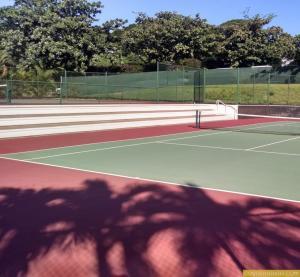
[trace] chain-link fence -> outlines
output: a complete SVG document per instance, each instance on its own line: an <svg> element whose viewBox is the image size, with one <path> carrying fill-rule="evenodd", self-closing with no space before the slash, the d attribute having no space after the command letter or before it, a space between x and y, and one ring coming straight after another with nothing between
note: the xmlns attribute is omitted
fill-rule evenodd
<svg viewBox="0 0 300 277"><path fill-rule="evenodd" d="M148 102L194 102L194 74L200 69L157 63L157 71L136 73L85 72L76 72L64 71L59 78L52 78L51 80L43 81L39 80L38 76L32 80L16 78L17 74L10 74L8 78L1 80L0 85L0 98L3 103L82 103L116 101L120 101L139 102L143 101Z"/></svg>
<svg viewBox="0 0 300 277"><path fill-rule="evenodd" d="M130 100L138 101L173 102L193 102L194 98L193 92L194 88L194 74L198 69L159 63L157 65L157 71L136 73L96 73L88 72L84 73L66 72L63 81L63 94L65 98L84 98L107 99Z"/></svg>
<svg viewBox="0 0 300 277"><path fill-rule="evenodd" d="M291 67L283 67L279 68L265 67L239 68L211 69L210 70L204 69L200 71L198 80L196 85L202 98L200 102L211 103L215 103L216 100L221 100L227 103L246 104L277 104L300 105L300 67Z"/></svg>
<svg viewBox="0 0 300 277"><path fill-rule="evenodd" d="M162 63L158 63L156 71L149 72L133 73L83 72L57 71L55 75L50 78L43 76L23 77L14 69L0 79L0 103L30 104L41 103L90 103L123 102L186 102L213 103L217 100L221 100L226 103L245 104L279 104L300 105L300 67L284 67L280 68L264 67L240 68L212 69L202 69Z"/></svg>
<svg viewBox="0 0 300 277"><path fill-rule="evenodd" d="M11 80L4 81L0 81L0 103L17 104L33 104L37 103L44 104L56 104L61 102L60 87L60 83L52 81L33 81Z"/></svg>

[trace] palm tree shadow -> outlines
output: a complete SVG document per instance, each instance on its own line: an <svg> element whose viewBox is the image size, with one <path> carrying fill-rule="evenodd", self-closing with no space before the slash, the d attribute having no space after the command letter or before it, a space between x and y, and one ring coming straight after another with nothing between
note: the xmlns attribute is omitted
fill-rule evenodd
<svg viewBox="0 0 300 277"><path fill-rule="evenodd" d="M245 268L250 268L255 265L261 268L277 268L294 269L300 267L300 241L299 237L300 221L300 207L277 201L267 199L249 198L240 203L238 197L225 203L218 201L218 197L212 197L192 184L188 187L175 187L152 184L132 184L117 190L113 189L119 184L109 184L101 180L87 180L83 189L78 190L64 189L45 189L37 191L28 189L2 188L0 194L0 276L26 276L30 271L29 265L38 258L44 257L55 248L69 249L73 245L91 242L95 247L97 266L95 276L116 276L115 267L119 268L119 276L161 276L161 267L156 265L150 253L152 248L161 251L161 242L154 239L159 234L164 233L172 237L170 230L176 233L175 244L172 249L174 255L181 264L190 265L180 272L176 269L168 268L170 276L211 276L222 275L222 271L217 265L217 261L225 255L232 265L239 271ZM117 245L123 254L111 258ZM168 264L167 259L173 259L167 256L161 263Z"/></svg>

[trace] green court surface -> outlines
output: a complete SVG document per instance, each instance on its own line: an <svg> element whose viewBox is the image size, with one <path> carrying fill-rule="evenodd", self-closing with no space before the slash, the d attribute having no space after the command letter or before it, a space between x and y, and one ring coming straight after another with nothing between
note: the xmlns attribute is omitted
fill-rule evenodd
<svg viewBox="0 0 300 277"><path fill-rule="evenodd" d="M81 170L119 175L137 178L160 181L182 185L188 185L219 190L249 194L296 201L300 201L300 192L299 188L300 178L300 136L296 136L269 134L209 130L198 132L119 141L58 148L3 155L3 157L25 161Z"/></svg>

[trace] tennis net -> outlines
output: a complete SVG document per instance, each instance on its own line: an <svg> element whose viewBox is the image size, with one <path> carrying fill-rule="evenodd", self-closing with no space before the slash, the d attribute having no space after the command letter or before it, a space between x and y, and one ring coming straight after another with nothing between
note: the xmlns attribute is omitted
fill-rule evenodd
<svg viewBox="0 0 300 277"><path fill-rule="evenodd" d="M300 136L300 116L295 117L285 116L275 116L251 114L237 114L236 119L232 120L228 120L209 122L201 122L200 127L201 129L205 129L220 130L232 132L257 133L260 134L274 134L279 135Z"/></svg>

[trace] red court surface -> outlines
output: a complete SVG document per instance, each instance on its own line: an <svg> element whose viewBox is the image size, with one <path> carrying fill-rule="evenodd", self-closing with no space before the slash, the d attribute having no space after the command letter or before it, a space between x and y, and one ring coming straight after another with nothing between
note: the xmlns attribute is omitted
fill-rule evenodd
<svg viewBox="0 0 300 277"><path fill-rule="evenodd" d="M193 124L188 125L184 124L180 125L158 126L110 130L104 131L95 131L78 133L62 134L49 135L30 137L24 137L8 139L0 139L0 154L4 154L50 148L76 145L109 141L118 140L122 140L147 137L182 133L199 131L199 129L195 128ZM263 123L276 121L276 119L270 118L247 118L249 119L237 120L229 120L216 122L208 122L203 124L203 130L212 128L216 128L240 126L247 124Z"/></svg>
<svg viewBox="0 0 300 277"><path fill-rule="evenodd" d="M187 132L200 131L192 126L182 125L173 125L169 126L163 126L146 127L126 129L121 129L102 131L95 131L78 133L60 134L30 137L26 137L7 139L0 139L0 154L10 153L42 149L48 148L68 146L84 144L118 140L122 140L155 136Z"/></svg>
<svg viewBox="0 0 300 277"><path fill-rule="evenodd" d="M218 277L242 276L242 269L300 269L300 203L296 203L208 190L185 186L176 186L113 176L59 168L4 159L0 159L1 176L0 191L0 276L124 276L214 276ZM5 153L60 146L101 141L131 138L142 136L157 135L181 131L194 131L192 127L171 126L169 130L155 127L139 132L134 129L102 132L95 132L94 139L91 133L6 140L0 141L0 152ZM67 137L74 140L65 141Z"/></svg>

